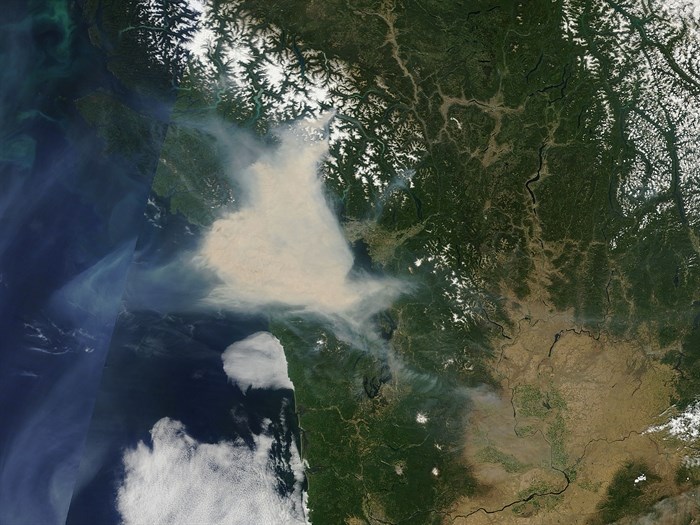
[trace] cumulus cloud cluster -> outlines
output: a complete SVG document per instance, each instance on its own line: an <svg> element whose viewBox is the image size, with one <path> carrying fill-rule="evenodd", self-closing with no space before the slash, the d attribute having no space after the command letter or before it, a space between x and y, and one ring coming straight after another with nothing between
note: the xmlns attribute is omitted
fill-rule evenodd
<svg viewBox="0 0 700 525"><path fill-rule="evenodd" d="M691 442L700 438L700 400L691 405L682 413L670 419L667 423L660 425L650 427L646 432L653 432L666 431L671 435L681 440Z"/></svg>
<svg viewBox="0 0 700 525"><path fill-rule="evenodd" d="M259 332L229 346L222 355L223 367L228 377L244 391L249 388L258 389L294 389L293 385L288 375L287 364L283 348L279 340L268 332Z"/></svg>
<svg viewBox="0 0 700 525"><path fill-rule="evenodd" d="M117 507L124 525L191 525L195 524L218 525L248 525L252 523L307 524L301 494L303 467L296 447L292 444L289 451L292 458L291 464L297 483L292 494L284 495L277 489L280 485L271 454L274 438L264 434L255 437L255 448L251 449L241 441L212 443L200 443L188 434L183 424L168 418L162 418L151 429L152 447L140 441L135 449L126 451L123 459L125 475L117 494Z"/></svg>
<svg viewBox="0 0 700 525"><path fill-rule="evenodd" d="M354 321L386 308L401 290L396 280L353 274L353 255L334 214L328 205L318 173L320 165L328 151L328 144L323 132L331 115L315 121L299 123L277 133L280 141L274 150L258 157L257 161L235 175L245 191L243 206L216 221L203 242L199 260L206 267L214 271L222 283L211 293L210 300L225 306L248 310L278 305L294 310L338 317Z"/></svg>

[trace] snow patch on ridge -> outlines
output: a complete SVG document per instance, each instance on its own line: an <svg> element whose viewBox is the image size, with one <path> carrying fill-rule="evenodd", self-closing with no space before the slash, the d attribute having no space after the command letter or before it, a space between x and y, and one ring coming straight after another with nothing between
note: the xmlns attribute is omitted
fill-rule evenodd
<svg viewBox="0 0 700 525"><path fill-rule="evenodd" d="M657 217L672 208L689 227L700 225L700 151L696 146L700 139L700 74L700 0L651 0L647 2L624 0L615 4L598 0L591 3L574 0L565 0L562 12L562 28L564 35L581 49L580 65L609 88L599 90L598 97L607 112L606 116L595 123L599 136L608 138L600 142L604 148L618 138L619 131L615 122L622 123L624 137L632 154L625 164L619 164L620 176L616 197L624 214L637 217L636 232L654 226ZM618 244L611 240L612 249Z"/></svg>

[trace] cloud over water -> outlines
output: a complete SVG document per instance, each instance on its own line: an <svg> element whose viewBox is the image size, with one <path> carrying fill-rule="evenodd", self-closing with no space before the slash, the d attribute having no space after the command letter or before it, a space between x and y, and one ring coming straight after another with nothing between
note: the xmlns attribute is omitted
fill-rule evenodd
<svg viewBox="0 0 700 525"><path fill-rule="evenodd" d="M255 437L255 446L251 450L242 440L213 443L201 443L190 436L182 422L163 417L151 429L151 446L141 441L135 448L126 451L124 457L125 476L117 494L117 506L125 525L172 525L217 524L246 525L252 523L304 524L306 520L301 493L303 468L296 446L292 444L288 452L292 457L290 465L296 481L293 498L281 494L274 460L270 456L274 441L272 437L264 433Z"/></svg>

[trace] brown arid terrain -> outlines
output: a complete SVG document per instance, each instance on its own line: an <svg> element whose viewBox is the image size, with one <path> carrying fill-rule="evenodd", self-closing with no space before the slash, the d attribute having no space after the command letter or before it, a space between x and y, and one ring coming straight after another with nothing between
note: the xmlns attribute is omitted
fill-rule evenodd
<svg viewBox="0 0 700 525"><path fill-rule="evenodd" d="M568 524L600 522L598 512L615 474L627 464L644 465L649 470L639 472L646 491L656 500L681 493L675 482L675 474L684 457L683 447L659 433L644 432L650 427L666 420L672 400L675 371L658 361L661 350L647 334L641 333L629 340L617 340L604 333L591 333L577 327L572 312L554 311L544 299L525 303L509 300L509 312L516 328L493 359L492 368L502 387L500 393L484 389L474 389L465 456L482 488L476 496L461 499L447 522L459 524ZM685 493L677 503L685 508L697 510L696 498ZM675 520L679 516L672 512L667 514Z"/></svg>

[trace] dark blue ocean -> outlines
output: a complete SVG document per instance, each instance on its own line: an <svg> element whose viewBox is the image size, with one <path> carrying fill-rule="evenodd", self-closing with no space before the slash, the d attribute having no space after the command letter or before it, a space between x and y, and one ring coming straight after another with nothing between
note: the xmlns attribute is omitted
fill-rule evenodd
<svg viewBox="0 0 700 525"><path fill-rule="evenodd" d="M152 212L163 204L148 196L173 97L153 98L121 84L108 69L108 57L91 43L78 4L67 1L5 0L0 26L0 404L0 525L48 525L68 523L103 524L119 522L113 499L122 474L122 452L149 438L149 429L164 416L182 421L193 438L208 442L239 437L251 442L264 417L276 421L291 399L291 392L241 392L224 376L220 354L228 345L266 327L265 319L242 317L197 306L207 284L186 276L174 285L167 279L156 279L148 272L196 245L198 235L180 217L154 219ZM139 152L111 151L76 108L76 100L101 90L151 123ZM292 423L285 432L296 431Z"/></svg>
<svg viewBox="0 0 700 525"><path fill-rule="evenodd" d="M2 123L0 145L0 361L0 523L10 525L63 523L127 273L138 235L153 170L137 169L135 157L104 154L104 145L78 112L74 101L101 87L129 106L142 107L149 105L121 86L107 70L105 57L90 44L80 13L67 2L34 2L11 0L2 4L2 27L0 31L0 116ZM168 108L152 103L154 128Z"/></svg>
<svg viewBox="0 0 700 525"><path fill-rule="evenodd" d="M251 391L244 393L228 379L223 369L221 355L229 345L267 327L265 318L236 315L204 307L201 301L208 290L206 280L195 277L171 280L172 272L161 272L160 268L173 264L182 254L196 248L198 237L195 228L180 217L158 212L159 221L152 218L145 222L127 281L124 297L111 343L67 524L121 523L115 507L115 492L124 475L122 461L124 450L142 441L150 445L149 432L158 420L166 416L185 424L188 434L199 442L215 443L240 437L252 447L254 437L264 430L263 420L272 421L276 429L286 433L283 439L292 439L295 432L292 391ZM156 207L157 197L151 196L151 207ZM281 425L280 415L290 423Z"/></svg>

